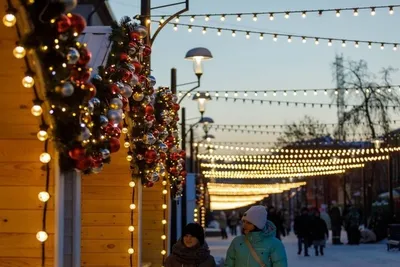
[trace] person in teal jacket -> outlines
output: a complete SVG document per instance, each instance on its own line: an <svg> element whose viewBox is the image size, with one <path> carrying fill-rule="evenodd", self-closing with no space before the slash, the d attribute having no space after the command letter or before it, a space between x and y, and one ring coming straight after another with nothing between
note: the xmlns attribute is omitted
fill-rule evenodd
<svg viewBox="0 0 400 267"><path fill-rule="evenodd" d="M276 228L274 224L267 220L267 212L264 206L259 205L257 206L253 206L242 216L243 226L243 235L234 238L227 252L224 267L287 267L287 258L285 249L281 241L276 238ZM260 265L256 259L254 258L248 245L245 239L247 239L264 265Z"/></svg>

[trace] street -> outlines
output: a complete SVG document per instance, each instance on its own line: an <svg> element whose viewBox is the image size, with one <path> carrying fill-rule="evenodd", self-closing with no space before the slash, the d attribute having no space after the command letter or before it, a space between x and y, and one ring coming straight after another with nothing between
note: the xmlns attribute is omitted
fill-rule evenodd
<svg viewBox="0 0 400 267"><path fill-rule="evenodd" d="M297 239L292 232L291 235L283 239L287 254L288 260L288 266L293 267L298 267L313 266L317 267L321 266L326 267L352 267L356 266L361 267L390 266L400 266L400 251L393 251L387 252L385 243L384 241L377 244L362 244L358 246L350 246L346 245L338 246L332 246L329 242L325 251L325 256L315 257L313 248L309 250L310 257L298 256L297 253ZM214 237L206 239L210 247L211 253L215 258L218 263L219 259L224 258L232 238L231 236L226 240ZM343 235L342 241L346 241Z"/></svg>

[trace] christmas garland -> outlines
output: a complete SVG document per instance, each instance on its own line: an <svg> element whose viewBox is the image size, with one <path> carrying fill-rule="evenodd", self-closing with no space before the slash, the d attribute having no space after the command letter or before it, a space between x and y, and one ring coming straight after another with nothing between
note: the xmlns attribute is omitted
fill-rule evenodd
<svg viewBox="0 0 400 267"><path fill-rule="evenodd" d="M161 111L156 113L157 127L166 129L168 133L163 145L168 146L165 164L168 172L169 179L171 190L171 195L177 198L181 196L187 173L185 169L185 163L186 153L179 148L179 133L177 127L177 123L179 120L178 112L180 108L179 104L177 104L178 99L169 88L160 87L157 91L155 105L155 111Z"/></svg>
<svg viewBox="0 0 400 267"><path fill-rule="evenodd" d="M63 171L75 168L86 173L96 173L101 171L103 164L110 162L109 151L116 152L112 137L103 135L102 125L99 124L100 120L101 107L95 97L97 88L89 81L91 70L87 65L92 57L85 44L78 43L77 39L86 27L86 20L78 14L64 13L67 7L69 10L75 6L74 2L64 4L63 1L21 1L28 13L33 27L33 31L25 35L19 45L23 47L34 51L40 62L45 90L45 106L52 118L51 137L55 142L60 155L60 167ZM26 87L32 87L34 74L31 69L26 75L32 79L22 84ZM36 114L41 114L43 101L35 100Z"/></svg>

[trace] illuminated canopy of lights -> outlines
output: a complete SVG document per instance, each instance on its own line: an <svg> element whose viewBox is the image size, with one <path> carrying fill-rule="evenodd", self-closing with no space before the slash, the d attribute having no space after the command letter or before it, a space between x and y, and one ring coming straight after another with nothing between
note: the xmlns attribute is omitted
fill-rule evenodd
<svg viewBox="0 0 400 267"><path fill-rule="evenodd" d="M266 174L260 174L242 173L238 173L234 171L203 171L204 178L225 179L229 178L244 179L254 179L277 178L291 178L295 177L297 178L302 177L306 177L321 176L338 174L345 173L345 170L334 170L330 171L322 171L310 172L288 173Z"/></svg>
<svg viewBox="0 0 400 267"><path fill-rule="evenodd" d="M210 201L213 202L245 202L250 201L254 202L259 201L269 196L266 194L262 195L250 195L232 196L212 195L210 195Z"/></svg>
<svg viewBox="0 0 400 267"><path fill-rule="evenodd" d="M281 171L282 173L287 172L313 171L331 170L340 169L345 169L360 168L364 167L364 164L360 164L338 165L322 165L317 166L313 165L307 166L291 166L280 164L273 164L269 165L263 164L223 164L205 163L201 163L201 167L205 168L220 169L233 169L240 170L263 171Z"/></svg>
<svg viewBox="0 0 400 267"><path fill-rule="evenodd" d="M236 202L211 202L210 205L210 209L213 210L226 210L235 209L251 205L256 203L258 201L245 201L241 202L240 201Z"/></svg>
<svg viewBox="0 0 400 267"><path fill-rule="evenodd" d="M287 190L294 189L306 185L306 182L298 182L296 183L286 183L264 184L239 184L217 183L208 183L207 185L208 191L210 195L223 195L227 196L252 195L258 195L263 194L265 195L273 193L280 193Z"/></svg>

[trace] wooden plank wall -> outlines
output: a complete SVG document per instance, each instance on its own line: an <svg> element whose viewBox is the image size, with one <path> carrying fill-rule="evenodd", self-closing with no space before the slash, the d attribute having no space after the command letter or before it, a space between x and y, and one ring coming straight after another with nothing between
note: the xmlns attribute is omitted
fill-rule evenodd
<svg viewBox="0 0 400 267"><path fill-rule="evenodd" d="M128 228L130 221L131 188L129 187L130 177L129 163L126 160L126 150L122 146L119 152L112 154L111 164L104 166L102 173L86 176L82 176L82 237L81 244L82 254L81 256L82 266L94 266L98 267L107 266L129 266L129 258L128 249L130 246L130 235ZM134 212L134 227L137 230L138 208ZM137 232L135 231L134 239L135 241L134 248L137 254ZM137 257L135 256L134 266L138 266L136 262ZM136 205L137 203L137 193L136 195Z"/></svg>
<svg viewBox="0 0 400 267"><path fill-rule="evenodd" d="M45 180L45 173L41 169L42 165L39 160L39 156L43 151L43 144L35 137L39 129L39 122L37 118L31 115L30 109L32 105L33 91L22 86L21 81L26 70L23 60L14 58L12 51L17 40L16 28L7 28L0 24L0 57L2 61L0 65L0 80L2 96L0 100L0 123L1 127L0 136L0 255L0 266L5 267L34 266L40 266L41 254L41 244L36 238L36 233L42 229L42 209L43 205L38 199L38 193L44 190ZM53 266L54 222L54 202L52 198L48 202L49 210L47 216L47 230L49 237L46 246L47 266ZM0 0L0 18L5 14L6 0ZM54 176L52 172L50 194L54 193ZM53 149L48 152L53 155Z"/></svg>

